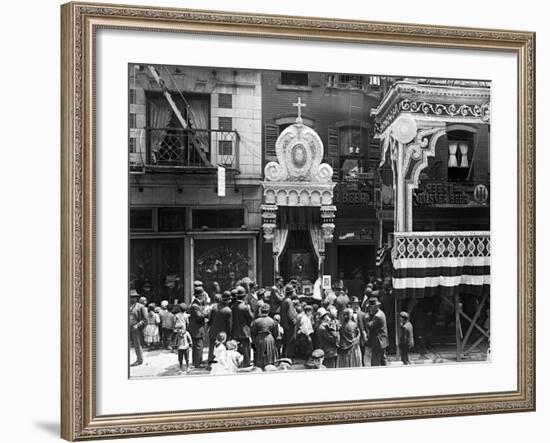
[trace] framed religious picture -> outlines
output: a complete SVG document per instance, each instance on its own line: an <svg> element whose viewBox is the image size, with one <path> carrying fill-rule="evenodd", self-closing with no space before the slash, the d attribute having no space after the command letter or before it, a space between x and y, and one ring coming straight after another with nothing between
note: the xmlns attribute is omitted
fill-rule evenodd
<svg viewBox="0 0 550 443"><path fill-rule="evenodd" d="M535 405L534 326L535 296L534 33L463 28L82 3L70 3L62 6L62 437L69 440L184 433L534 410ZM261 396L255 385L280 386ZM317 389L345 384L350 389Z"/></svg>

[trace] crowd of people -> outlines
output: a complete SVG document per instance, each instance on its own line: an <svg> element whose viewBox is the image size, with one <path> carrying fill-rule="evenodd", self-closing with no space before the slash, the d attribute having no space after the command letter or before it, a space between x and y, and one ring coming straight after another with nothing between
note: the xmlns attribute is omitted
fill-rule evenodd
<svg viewBox="0 0 550 443"><path fill-rule="evenodd" d="M387 364L387 349L390 344L387 321L380 298L386 282L378 281L367 284L361 296L350 295L348 289L337 281L333 291L324 292L320 299L305 298L297 293L298 283L294 280L285 283L279 275L273 287L267 290L258 286L246 278L235 282L231 289L208 294L199 280L193 282L193 295L190 304L161 301L159 307L134 289L130 290L130 345L135 349L136 359L130 366L143 365L143 348L169 350L177 354L180 373L189 372L191 368L205 368L212 374L225 374L246 371L269 371L290 369L300 365L307 369L344 368L367 366L382 366ZM399 356L404 364L410 364L409 352L414 345L412 325L407 312L400 312ZM209 355L205 360L206 347Z"/></svg>

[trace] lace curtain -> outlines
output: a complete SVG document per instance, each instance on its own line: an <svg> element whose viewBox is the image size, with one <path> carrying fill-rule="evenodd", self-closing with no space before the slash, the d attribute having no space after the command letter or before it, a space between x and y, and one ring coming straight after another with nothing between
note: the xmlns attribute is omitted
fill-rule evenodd
<svg viewBox="0 0 550 443"><path fill-rule="evenodd" d="M210 128L209 119L209 102L206 100L198 98L188 98L189 110L193 129L202 129L205 131L199 131L195 132L195 138L199 143L202 150L206 153L210 151L209 134L208 128Z"/></svg>
<svg viewBox="0 0 550 443"><path fill-rule="evenodd" d="M289 232L289 228L276 228L273 242L274 260L275 272L278 276L280 269L280 259L284 251L288 237Z"/></svg>
<svg viewBox="0 0 550 443"><path fill-rule="evenodd" d="M168 127L172 115L172 111L168 103L164 97L150 98L147 106L149 106L150 126L154 130L150 131L150 144L151 152L156 154L166 134L165 128Z"/></svg>
<svg viewBox="0 0 550 443"><path fill-rule="evenodd" d="M323 238L323 232L321 226L311 224L309 228L310 233L313 247L315 253L317 257L318 267L319 272L321 268L322 259L322 255L325 246Z"/></svg>
<svg viewBox="0 0 550 443"><path fill-rule="evenodd" d="M448 167L450 168L454 168L458 167L457 153L458 143L456 142L450 142L449 145L449 152Z"/></svg>
<svg viewBox="0 0 550 443"><path fill-rule="evenodd" d="M468 144L464 142L460 142L462 143L459 143L459 147L461 155L461 160L460 167L463 168L467 168L469 167L468 156Z"/></svg>

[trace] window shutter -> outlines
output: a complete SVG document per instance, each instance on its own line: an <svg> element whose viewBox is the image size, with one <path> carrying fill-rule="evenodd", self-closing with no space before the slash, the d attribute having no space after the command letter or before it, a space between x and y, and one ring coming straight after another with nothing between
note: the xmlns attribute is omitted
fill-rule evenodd
<svg viewBox="0 0 550 443"><path fill-rule="evenodd" d="M338 129L334 128L328 128L328 135L327 152L327 156L335 158L338 157L339 151L339 133Z"/></svg>
<svg viewBox="0 0 550 443"><path fill-rule="evenodd" d="M274 124L265 124L264 133L264 149L266 157L276 157L276 151L275 147L279 134L279 127Z"/></svg>

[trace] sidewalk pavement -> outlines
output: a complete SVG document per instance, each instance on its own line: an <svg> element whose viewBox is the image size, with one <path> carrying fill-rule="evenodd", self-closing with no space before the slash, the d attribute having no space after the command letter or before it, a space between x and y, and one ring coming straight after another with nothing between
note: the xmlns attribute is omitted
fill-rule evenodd
<svg viewBox="0 0 550 443"><path fill-rule="evenodd" d="M177 353L169 350L161 349L155 350L144 350L144 362L141 366L130 367L130 377L135 378L158 377L173 376L172 377L205 375L209 375L209 371L205 367L197 368L191 367L190 373L180 372L178 362ZM413 365L456 364L456 352L453 346L427 352L423 355L416 353L410 353L410 359ZM487 360L487 354L481 351L477 351L470 354L462 358L461 362L482 362ZM389 355L387 359L388 361L388 366L402 366L403 364L397 355ZM295 359L290 370L306 370L304 359ZM135 362L135 354L132 348L130 354L130 362ZM208 353L205 348L203 361L207 361ZM239 372L249 372L252 368L239 369Z"/></svg>

